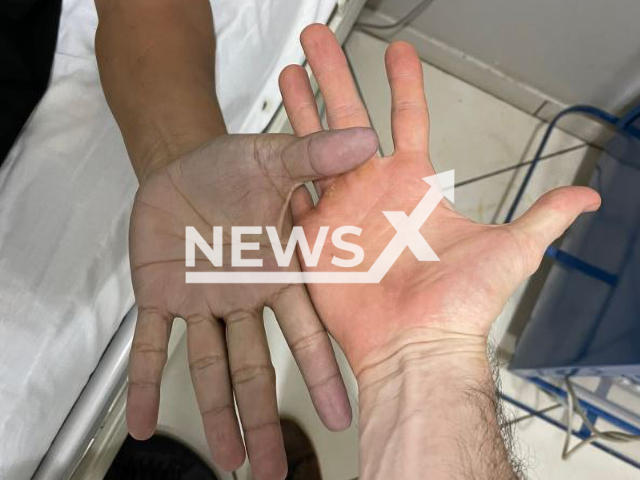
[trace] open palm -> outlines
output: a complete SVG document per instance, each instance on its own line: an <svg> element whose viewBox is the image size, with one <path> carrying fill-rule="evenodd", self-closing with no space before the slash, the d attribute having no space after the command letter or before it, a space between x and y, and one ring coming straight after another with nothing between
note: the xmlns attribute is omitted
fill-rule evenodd
<svg viewBox="0 0 640 480"><path fill-rule="evenodd" d="M445 200L441 201L419 230L439 258L440 262L420 262L408 248L404 251L379 284L312 284L309 288L315 307L329 331L343 347L356 374L379 359L380 352L394 345L452 336L486 337L490 326L517 285L537 269L545 248L566 229L579 213L599 208L598 194L585 187L568 187L555 190L542 197L526 214L511 224L498 226L478 224L459 214ZM367 271L397 232L382 212L399 211L409 215L430 188L422 179L435 173L429 158L428 139L429 121L420 62L412 46L399 42L389 46L385 59L392 96L392 127L395 152L389 157L374 157L355 171L317 183L322 195L319 204L314 208L307 197L298 192L293 200L294 222L303 226L311 242L321 226L329 225L331 229L347 224L362 228L361 234L348 239L364 248L365 260L355 269ZM367 114L360 100L343 53L331 32L324 26L312 25L303 32L301 39L306 55L326 102L329 128L336 129L369 125ZM297 135L305 135L322 129L309 82L304 69L291 65L281 75L280 84L288 114ZM344 259L346 255L327 243L317 267L321 271L346 270L331 263L333 254Z"/></svg>
<svg viewBox="0 0 640 480"><path fill-rule="evenodd" d="M287 242L292 226L289 200L294 190L305 181L344 172L367 160L377 148L375 133L361 128L336 132L325 132L300 139L287 135L228 135L219 137L158 171L142 184L135 199L130 228L130 250L132 277L139 313L130 361L127 418L130 431L137 438L148 438L153 432L157 421L160 383L172 321L176 316L186 319L190 371L206 434L215 461L222 469L233 470L243 463L245 452L235 411L234 392L242 422L247 449L255 477L261 479L282 478L287 471L278 415L274 375L263 326L262 311L265 306L272 307L302 372L319 415L330 429L346 428L351 420L350 407L328 337L311 304L304 286L275 284L186 284L186 271L230 270L231 228L235 226L262 226L262 234L244 240L259 242L262 249L243 252L243 258L262 259L264 270L279 270L264 227L275 226L280 238ZM223 267L215 267L200 250L196 252L195 269L185 265L185 228L194 227L210 244L214 226L223 227ZM299 266L295 256L287 270L298 270Z"/></svg>

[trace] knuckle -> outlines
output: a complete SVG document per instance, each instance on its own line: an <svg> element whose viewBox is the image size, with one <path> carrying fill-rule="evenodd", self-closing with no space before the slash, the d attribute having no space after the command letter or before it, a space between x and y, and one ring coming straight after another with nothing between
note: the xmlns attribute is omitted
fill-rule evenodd
<svg viewBox="0 0 640 480"><path fill-rule="evenodd" d="M315 102L311 101L306 101L304 100L299 102L294 108L292 112L292 117L298 118L312 116L317 115L317 108Z"/></svg>
<svg viewBox="0 0 640 480"><path fill-rule="evenodd" d="M147 316L151 318L155 318L160 319L164 321L165 317L165 313L163 309L157 306L149 305L138 305L138 318L142 317Z"/></svg>
<svg viewBox="0 0 640 480"><path fill-rule="evenodd" d="M275 383L275 370L273 365L268 365L258 365L241 367L231 372L231 377L233 385L236 386L252 382L261 381L266 381L270 383Z"/></svg>
<svg viewBox="0 0 640 480"><path fill-rule="evenodd" d="M135 387L141 389L159 389L160 384L159 381L149 380L142 380L128 379L128 387Z"/></svg>
<svg viewBox="0 0 640 480"><path fill-rule="evenodd" d="M309 382L308 388L312 392L318 389L323 387L333 380L337 378L341 378L341 374L337 371L332 374L316 380Z"/></svg>
<svg viewBox="0 0 640 480"><path fill-rule="evenodd" d="M209 322L210 322L210 318L204 315L196 314L198 315L194 315L188 316L188 326L193 327Z"/></svg>
<svg viewBox="0 0 640 480"><path fill-rule="evenodd" d="M246 434L251 433L270 428L280 428L280 424L279 420L267 420L269 421L260 422L255 424L247 425L243 425L243 430Z"/></svg>
<svg viewBox="0 0 640 480"><path fill-rule="evenodd" d="M162 347L158 347L146 342L134 342L132 346L132 354L139 356L147 357L159 357L160 359L165 358L166 360L167 353L166 348Z"/></svg>
<svg viewBox="0 0 640 480"><path fill-rule="evenodd" d="M359 105L352 103L346 103L332 106L330 110L327 110L327 114L333 121L349 119L358 116L362 114L362 110Z"/></svg>
<svg viewBox="0 0 640 480"><path fill-rule="evenodd" d="M192 374L200 373L214 367L223 366L226 370L226 357L223 355L207 355L200 358L194 360L189 363L189 368Z"/></svg>
<svg viewBox="0 0 640 480"><path fill-rule="evenodd" d="M235 411L231 403L227 403L220 405L215 405L202 410L200 415L204 418L216 418L230 411L235 415Z"/></svg>
<svg viewBox="0 0 640 480"><path fill-rule="evenodd" d="M259 315L256 311L250 310L239 309L228 313L223 317L227 326L241 324L247 322L253 322L262 317L260 313Z"/></svg>
<svg viewBox="0 0 640 480"><path fill-rule="evenodd" d="M324 338L326 338L324 330L319 330L304 336L295 340L289 345L291 350L295 354L299 354L308 351L315 351L320 348Z"/></svg>
<svg viewBox="0 0 640 480"><path fill-rule="evenodd" d="M412 100L406 100L402 101L397 101L392 107L392 114L413 113L421 113L424 109L424 105L419 102Z"/></svg>

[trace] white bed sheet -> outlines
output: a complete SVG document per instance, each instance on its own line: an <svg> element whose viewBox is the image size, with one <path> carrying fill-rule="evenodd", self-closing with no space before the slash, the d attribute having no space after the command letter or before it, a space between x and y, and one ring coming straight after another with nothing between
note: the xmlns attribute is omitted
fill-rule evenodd
<svg viewBox="0 0 640 480"><path fill-rule="evenodd" d="M30 479L122 319L134 302L130 281L127 248L128 215L137 184L128 161L121 137L104 99L99 82L92 44L97 20L92 0L64 0L50 87L36 109L0 171L0 478L5 480ZM217 89L227 126L231 132L259 132L265 127L280 103L276 75L287 64L303 60L297 37L303 27L312 22L326 22L337 0L214 0L212 4L217 35Z"/></svg>

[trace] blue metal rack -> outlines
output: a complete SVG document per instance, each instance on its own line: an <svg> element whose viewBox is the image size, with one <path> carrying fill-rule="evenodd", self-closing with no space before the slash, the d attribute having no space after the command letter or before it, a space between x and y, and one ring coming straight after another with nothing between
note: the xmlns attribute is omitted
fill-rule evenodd
<svg viewBox="0 0 640 480"><path fill-rule="evenodd" d="M567 392L563 387L564 378L584 375L600 377L599 383L593 391L580 386L578 394L579 404L592 424L599 419L633 435L640 435L640 407L634 412L607 397L613 389L622 388L623 380L628 382L640 405L640 303L636 304L634 299L626 303L625 315L620 315L620 295L633 296L628 287L638 285L636 297L640 297L639 267L630 272L627 266L639 263L640 237L640 183L630 183L631 174L623 175L617 170L617 177L638 204L622 207L620 216L612 205L619 209L624 198L616 187L609 199L603 198L603 213L598 220L585 220L571 229L566 241L548 248L545 255L554 261L555 275L548 277L531 319L517 347L510 369L562 401L567 401ZM621 118L591 106L579 105L562 110L550 123L504 222L512 220L553 130L561 118L569 114L584 114L612 127L614 131L613 139L607 146L592 180L592 186L600 191L601 175L611 171L615 162L619 169L640 172L640 129L634 125L640 118L640 105ZM610 218L618 218L629 217L623 224L625 235L618 238L611 228L611 251L596 245L598 228L610 228ZM619 331L628 336L617 340L623 345L616 350L607 335L607 327L621 317L627 318ZM567 428L549 415L539 413L510 397L504 396L505 400L560 428ZM593 445L640 469L637 461L600 442ZM573 435L584 440L592 434L585 423ZM637 354L628 352L624 342L632 343L635 334ZM581 307L590 314L589 318L579 316ZM561 335L573 335L567 341Z"/></svg>

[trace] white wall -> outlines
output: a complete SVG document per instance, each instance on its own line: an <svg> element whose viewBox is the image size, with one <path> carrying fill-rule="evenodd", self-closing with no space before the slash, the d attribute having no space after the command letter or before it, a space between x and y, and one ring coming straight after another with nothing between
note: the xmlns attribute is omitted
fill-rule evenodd
<svg viewBox="0 0 640 480"><path fill-rule="evenodd" d="M640 0L435 0L411 25L428 36L468 55L516 80L525 83L563 104L590 103L614 111L622 109L640 96ZM399 19L420 0L369 0L368 6Z"/></svg>

